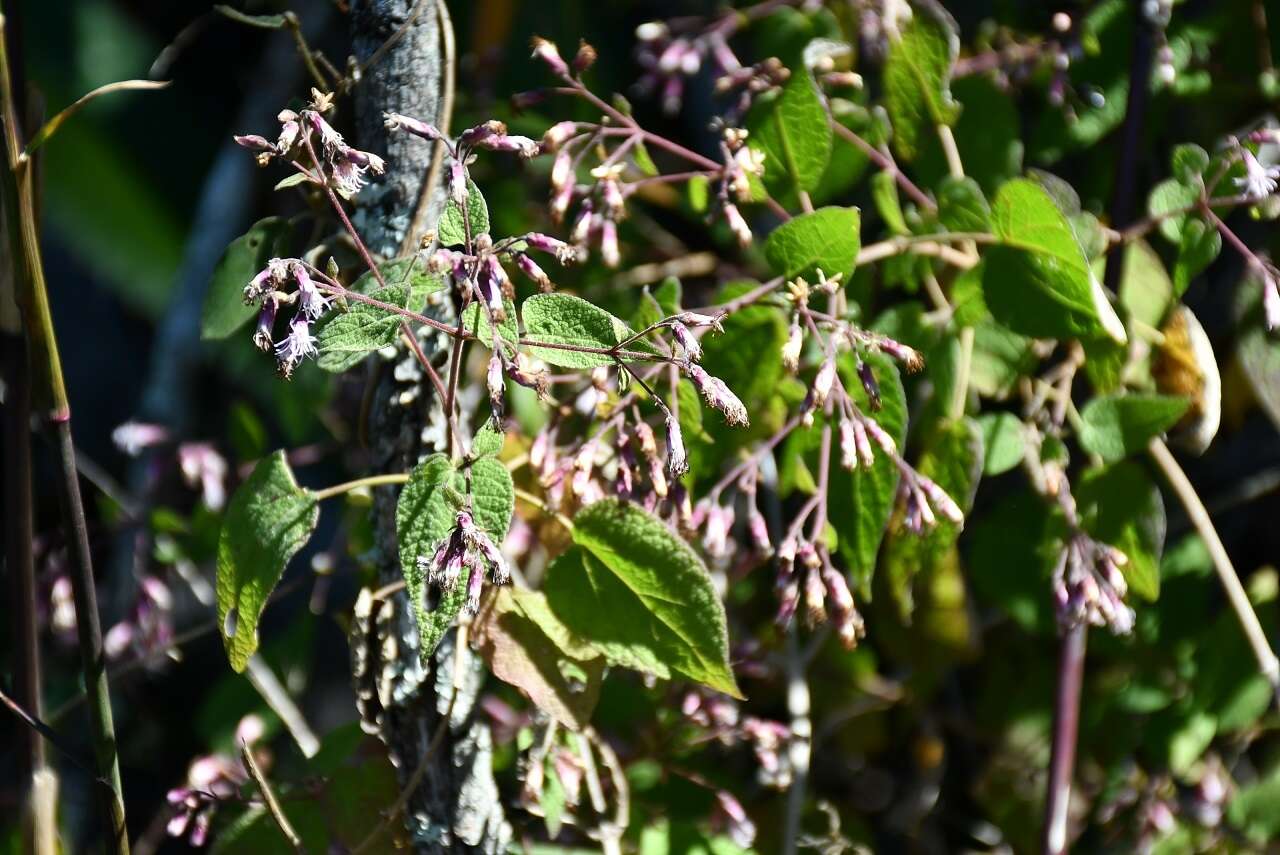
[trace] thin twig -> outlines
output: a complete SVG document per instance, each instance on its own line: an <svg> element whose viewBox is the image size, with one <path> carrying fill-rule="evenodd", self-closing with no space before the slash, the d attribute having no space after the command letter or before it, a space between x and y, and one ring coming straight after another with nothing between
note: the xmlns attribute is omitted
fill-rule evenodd
<svg viewBox="0 0 1280 855"><path fill-rule="evenodd" d="M1087 624L1080 622L1068 629L1062 641L1053 723L1053 736L1045 811L1046 819L1043 844L1044 855L1062 855L1066 849L1070 797L1078 731L1080 698L1087 637Z"/></svg>
<svg viewBox="0 0 1280 855"><path fill-rule="evenodd" d="M1216 571L1262 673L1280 701L1280 662L1270 644L1238 575L1205 507L1194 487L1164 442L1156 437L1148 446L1149 453L1183 506L1197 532L1206 545Z"/></svg>
<svg viewBox="0 0 1280 855"><path fill-rule="evenodd" d="M248 773L258 787L270 815L283 835L296 852L303 852L301 839L282 810L268 782L257 763L249 742L241 742L241 758Z"/></svg>

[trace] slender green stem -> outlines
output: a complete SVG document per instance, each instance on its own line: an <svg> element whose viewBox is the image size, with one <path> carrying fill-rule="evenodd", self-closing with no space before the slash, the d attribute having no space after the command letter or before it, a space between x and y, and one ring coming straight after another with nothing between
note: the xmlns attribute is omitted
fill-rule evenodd
<svg viewBox="0 0 1280 855"><path fill-rule="evenodd" d="M1194 487L1164 442L1157 438L1149 444L1149 453L1183 506L1197 532L1206 545L1229 602L1240 624L1261 671L1276 695L1280 699L1280 662L1271 645L1208 512Z"/></svg>
<svg viewBox="0 0 1280 855"><path fill-rule="evenodd" d="M105 786L102 794L109 827L108 851L128 854L129 848L117 747L106 674L87 527L81 498L71 431L70 413L43 272L30 160L24 159L7 49L4 17L0 14L0 96L7 160L0 180L21 311L33 362L44 370L35 389L41 393L40 403L48 408L49 420L55 424L65 531L67 538L79 642L86 688L90 701L90 722L98 773Z"/></svg>
<svg viewBox="0 0 1280 855"><path fill-rule="evenodd" d="M314 497L319 501L338 496L359 488L406 483L410 477L408 473L391 473L387 474L368 476L339 484L314 492Z"/></svg>
<svg viewBox="0 0 1280 855"><path fill-rule="evenodd" d="M252 747L246 742L241 744L241 756L243 764L258 788L269 813L277 827L293 849L298 852L303 852L301 839L282 810L273 790L258 764L254 756Z"/></svg>

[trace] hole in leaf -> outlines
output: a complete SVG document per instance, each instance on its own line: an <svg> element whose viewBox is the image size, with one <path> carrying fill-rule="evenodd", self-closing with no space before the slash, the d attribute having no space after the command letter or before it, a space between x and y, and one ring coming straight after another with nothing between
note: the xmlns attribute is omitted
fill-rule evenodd
<svg viewBox="0 0 1280 855"><path fill-rule="evenodd" d="M225 618L224 623L223 632L224 636L230 638L235 636L238 623L238 610L233 607L228 612Z"/></svg>

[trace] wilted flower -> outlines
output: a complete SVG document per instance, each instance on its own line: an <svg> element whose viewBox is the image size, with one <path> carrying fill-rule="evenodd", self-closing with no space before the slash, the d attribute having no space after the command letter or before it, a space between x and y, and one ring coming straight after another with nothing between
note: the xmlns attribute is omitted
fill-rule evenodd
<svg viewBox="0 0 1280 855"><path fill-rule="evenodd" d="M702 348L696 336L680 321L674 320L670 325L674 337L684 351L687 358L695 362L700 361L702 357Z"/></svg>
<svg viewBox="0 0 1280 855"><path fill-rule="evenodd" d="M393 131L400 130L406 131L429 141L435 141L442 138L440 131L434 126L417 119L392 112L384 112L384 123L386 128Z"/></svg>
<svg viewBox="0 0 1280 855"><path fill-rule="evenodd" d="M716 812L711 819L713 827L722 828L735 845L743 849L749 849L754 843L757 831L756 827L747 815L740 802L731 793L720 789L716 794Z"/></svg>
<svg viewBox="0 0 1280 855"><path fill-rule="evenodd" d="M667 470L673 479L678 479L688 471L688 464L686 452L678 419L669 413L665 420L667 455Z"/></svg>
<svg viewBox="0 0 1280 855"><path fill-rule="evenodd" d="M690 362L684 368L708 405L724 413L726 422L733 426L745 426L749 424L749 418L745 407L723 381L710 375L697 364Z"/></svg>

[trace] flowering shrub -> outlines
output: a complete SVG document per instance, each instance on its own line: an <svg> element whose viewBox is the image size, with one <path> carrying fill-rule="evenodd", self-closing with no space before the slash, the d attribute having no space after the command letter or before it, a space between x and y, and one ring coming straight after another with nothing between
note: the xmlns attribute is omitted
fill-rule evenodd
<svg viewBox="0 0 1280 855"><path fill-rule="evenodd" d="M731 11L645 23L636 30L636 104L593 85L598 51L534 38L530 71L542 77L506 110L450 134L450 118L383 112L386 132L438 153L437 215L399 257L381 257L364 237L369 201L402 165L346 141L350 80L340 74L234 140L305 206L295 221L266 218L228 248L205 298L205 338L250 341L283 385L326 371L363 402L349 432L368 447L400 430L413 452L401 471L377 459L347 482L311 488L306 449L278 449L236 472L214 444L131 422L114 434L123 451L167 458L216 522L216 589L209 592L175 530L156 533L156 564L173 567L216 618L232 670L260 669L259 628L290 561L313 545L324 504L342 504L343 541L312 559L319 580L346 566L360 593L342 608L361 723L388 751L325 739L312 774L275 781L289 798L277 805L248 745L265 735L256 717L241 760L215 748L171 794L171 835L245 851L262 840L353 851L467 844L407 808L451 723L470 655L484 662L479 717L490 731L504 817L491 839L549 853L595 841L607 852L858 851L863 844L940 851L1046 850L1247 851L1275 834L1280 772L1265 752L1280 668L1257 612L1274 622L1274 572L1242 584L1204 506L1171 450L1205 455L1222 426L1224 379L1210 338L1183 295L1222 256L1246 271L1234 324L1251 344L1242 366L1275 419L1280 270L1227 222L1239 211L1275 218L1280 130L1265 124L1162 152L1150 187L1136 184L1148 97L1184 98L1210 65L1205 40L1167 3L1100 2L1085 15L1045 14L1043 32L988 31L962 49L959 26L938 2L833 3L765 0ZM131 611L106 634L108 657L132 653L159 669L175 635L170 587L149 574ZM1077 173L1077 186L1043 169L1112 140L1120 154L1105 191ZM395 743L391 709L425 692L429 700L416 756ZM657 115L688 115L697 101L705 133L677 135ZM67 584L54 588L54 625L74 628ZM358 784L365 794L336 829L325 820ZM1127 49L1134 32L1133 62L1105 75L1099 58ZM1194 655L1211 643L1228 664L1215 671ZM377 406L408 413L392 428L369 413ZM371 569L383 557L400 570L389 584ZM1175 516L1196 531L1165 543ZM513 213L511 186L538 203ZM1039 118L1024 136L1019 110Z"/></svg>

